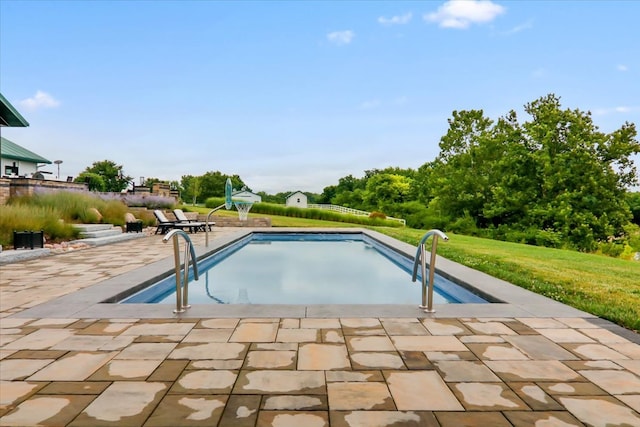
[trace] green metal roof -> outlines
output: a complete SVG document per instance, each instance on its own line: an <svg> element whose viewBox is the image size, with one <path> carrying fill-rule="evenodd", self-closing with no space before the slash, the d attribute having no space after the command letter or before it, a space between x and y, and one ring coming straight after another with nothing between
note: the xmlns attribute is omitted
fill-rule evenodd
<svg viewBox="0 0 640 427"><path fill-rule="evenodd" d="M31 162L32 163L42 163L51 164L51 161L31 151L24 148L5 138L0 136L0 154L2 158L9 159Z"/></svg>
<svg viewBox="0 0 640 427"><path fill-rule="evenodd" d="M26 127L30 125L13 106L9 102L0 92L0 126L13 127Z"/></svg>

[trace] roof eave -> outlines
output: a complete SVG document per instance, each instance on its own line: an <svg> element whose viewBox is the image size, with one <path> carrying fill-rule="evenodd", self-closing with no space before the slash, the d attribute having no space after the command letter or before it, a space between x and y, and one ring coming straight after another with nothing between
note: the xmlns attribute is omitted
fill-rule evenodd
<svg viewBox="0 0 640 427"><path fill-rule="evenodd" d="M11 104L0 92L0 126L7 127L27 127L30 125L27 121Z"/></svg>

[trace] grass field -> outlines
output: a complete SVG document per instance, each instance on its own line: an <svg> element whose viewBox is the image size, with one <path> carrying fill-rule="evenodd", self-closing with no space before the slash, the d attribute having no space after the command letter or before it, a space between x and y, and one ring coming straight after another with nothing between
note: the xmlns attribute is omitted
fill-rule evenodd
<svg viewBox="0 0 640 427"><path fill-rule="evenodd" d="M437 253L451 260L486 273L623 326L634 331L640 331L640 262L628 261L605 256L498 241L448 233L450 240L439 245ZM353 225L343 223L272 216L272 227L349 227ZM406 228L370 227L375 230L410 244L416 245L426 231ZM220 215L237 215L236 211L221 211ZM209 209L203 208L201 212L206 213Z"/></svg>
<svg viewBox="0 0 640 427"><path fill-rule="evenodd" d="M636 331L640 331L640 263L598 255L498 241L448 233L449 241L438 246L438 253L447 258L517 285ZM377 228L378 231L411 244L417 244L426 231L410 229Z"/></svg>

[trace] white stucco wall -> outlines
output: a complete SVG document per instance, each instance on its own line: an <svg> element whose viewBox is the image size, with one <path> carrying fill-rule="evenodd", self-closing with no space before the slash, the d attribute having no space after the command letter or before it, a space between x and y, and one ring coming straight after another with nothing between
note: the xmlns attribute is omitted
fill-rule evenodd
<svg viewBox="0 0 640 427"><path fill-rule="evenodd" d="M9 176L5 171L5 167L7 166L11 167L15 164L18 168L17 176L24 176L29 177L33 174L37 172L37 164L25 161L16 160L12 159L8 159L2 158L0 161L0 176Z"/></svg>
<svg viewBox="0 0 640 427"><path fill-rule="evenodd" d="M293 207L308 208L308 203L307 196L303 193L298 191L298 192L293 193L289 196L287 198L285 203L287 207Z"/></svg>

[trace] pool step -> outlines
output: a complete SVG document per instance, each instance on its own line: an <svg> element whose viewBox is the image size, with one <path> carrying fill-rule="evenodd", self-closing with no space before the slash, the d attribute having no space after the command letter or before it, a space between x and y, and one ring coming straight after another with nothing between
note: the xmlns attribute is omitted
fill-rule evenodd
<svg viewBox="0 0 640 427"><path fill-rule="evenodd" d="M111 224L78 224L73 226L79 230L81 239L77 240L71 243L84 243L93 246L99 246L122 241L126 241L138 238L145 237L146 233L123 233L122 228Z"/></svg>
<svg viewBox="0 0 640 427"><path fill-rule="evenodd" d="M85 238L89 238L106 237L123 233L121 227L116 227L111 224L78 224L73 227L80 231L80 237Z"/></svg>

